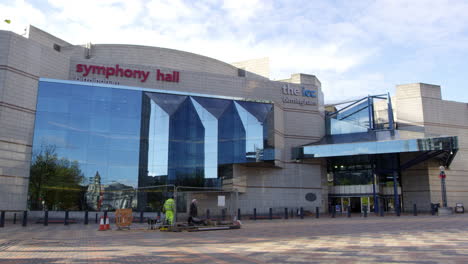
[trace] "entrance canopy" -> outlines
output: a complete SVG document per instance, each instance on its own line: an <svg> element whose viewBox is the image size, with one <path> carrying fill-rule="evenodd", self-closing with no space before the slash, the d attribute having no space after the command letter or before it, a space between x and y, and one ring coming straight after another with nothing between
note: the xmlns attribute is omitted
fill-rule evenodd
<svg viewBox="0 0 468 264"><path fill-rule="evenodd" d="M405 139L378 141L357 142L333 144L307 145L297 148L293 154L293 159L323 158L343 156L366 155L373 155L395 153L420 152L420 155L414 159L415 164L431 158L436 158L442 161L444 166L448 167L453 159L458 149L458 138L455 136L451 137L422 138L416 139Z"/></svg>

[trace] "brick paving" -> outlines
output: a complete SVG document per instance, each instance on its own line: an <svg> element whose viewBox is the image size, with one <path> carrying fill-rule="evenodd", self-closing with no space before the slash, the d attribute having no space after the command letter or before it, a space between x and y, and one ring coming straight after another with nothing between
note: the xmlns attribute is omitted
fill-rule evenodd
<svg viewBox="0 0 468 264"><path fill-rule="evenodd" d="M189 263L193 264L220 263L463 263L468 263L468 215L440 216L394 216L361 218L361 217L309 219L245 221L242 230L226 230L222 231L169 233L156 231L148 231L144 225L135 225L133 229L128 231L115 230L98 232L95 224L88 225L76 224L68 226L57 224L46 226L31 224L24 228L19 225L6 224L5 228L0 228L0 263Z"/></svg>

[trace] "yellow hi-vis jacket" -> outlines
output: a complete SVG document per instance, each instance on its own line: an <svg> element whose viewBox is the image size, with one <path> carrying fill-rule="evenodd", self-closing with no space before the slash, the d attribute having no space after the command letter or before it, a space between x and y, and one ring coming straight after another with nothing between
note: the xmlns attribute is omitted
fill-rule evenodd
<svg viewBox="0 0 468 264"><path fill-rule="evenodd" d="M174 199L170 198L167 200L166 200L163 206L164 212L166 212L170 211L175 212L175 203Z"/></svg>

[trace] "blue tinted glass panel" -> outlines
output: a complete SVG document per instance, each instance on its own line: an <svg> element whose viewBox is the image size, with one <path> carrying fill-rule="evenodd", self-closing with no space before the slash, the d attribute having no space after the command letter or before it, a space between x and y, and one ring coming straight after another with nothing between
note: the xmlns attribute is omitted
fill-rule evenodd
<svg viewBox="0 0 468 264"><path fill-rule="evenodd" d="M204 154L205 158L204 163L204 172L205 178L218 178L218 164L217 160L218 154L218 122L215 116L213 115L199 104L197 101L192 98L192 102L195 108L204 128L204 135L205 133L204 142Z"/></svg>
<svg viewBox="0 0 468 264"><path fill-rule="evenodd" d="M244 163L247 161L246 156L246 131L244 127L243 123L235 106L235 102L231 102L222 115L218 118L218 135L219 139L218 148L218 163L223 164Z"/></svg>
<svg viewBox="0 0 468 264"><path fill-rule="evenodd" d="M169 171L168 178L169 182L174 183L178 182L182 180L188 179L203 183L204 173L204 144L205 130L192 102L188 97L170 117L169 128Z"/></svg>
<svg viewBox="0 0 468 264"><path fill-rule="evenodd" d="M274 159L273 138L273 105L231 100L147 92L110 87L101 87L94 84L75 84L45 81L40 81L33 146L33 163L31 167L30 204L32 209L68 210L110 210L126 207L131 207L143 210L156 210L160 208L160 195L144 189L155 185L174 184L181 186L221 186L221 180L218 175L221 166L225 170L235 163L260 162Z"/></svg>
<svg viewBox="0 0 468 264"><path fill-rule="evenodd" d="M363 132L367 132L370 127L369 120L371 120L369 117L369 105L368 100L364 100L366 101L360 103L345 110L339 112L333 116L329 117L330 123L330 133L331 135Z"/></svg>
<svg viewBox="0 0 468 264"><path fill-rule="evenodd" d="M151 100L151 106L150 123L148 141L149 139L148 164L148 172L150 176L168 176L168 166L169 144L169 114L162 109L158 104Z"/></svg>

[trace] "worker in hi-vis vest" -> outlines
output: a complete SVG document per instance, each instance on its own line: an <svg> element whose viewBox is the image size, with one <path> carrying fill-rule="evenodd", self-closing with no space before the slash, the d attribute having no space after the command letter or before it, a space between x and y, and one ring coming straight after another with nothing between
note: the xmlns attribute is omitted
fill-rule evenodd
<svg viewBox="0 0 468 264"><path fill-rule="evenodd" d="M173 225L174 219L175 210L176 210L175 206L175 202L172 195L164 202L163 209L165 213L165 216L167 224L172 225Z"/></svg>

